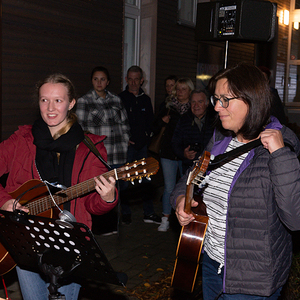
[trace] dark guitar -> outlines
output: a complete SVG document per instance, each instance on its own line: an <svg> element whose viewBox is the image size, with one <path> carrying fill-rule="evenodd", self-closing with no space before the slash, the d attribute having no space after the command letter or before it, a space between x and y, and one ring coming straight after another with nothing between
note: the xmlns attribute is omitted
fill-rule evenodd
<svg viewBox="0 0 300 300"><path fill-rule="evenodd" d="M13 192L10 193L13 199L19 199L19 203L29 208L29 214L34 215L38 215L44 217L52 218L57 215L54 210L58 211L49 194L45 183L39 180L34 179L26 182ZM121 167L102 174L107 180L110 176L117 180L132 181L136 179L140 179L143 177L149 177L157 173L159 166L158 161L151 157L122 166ZM95 182L93 178L90 179L63 190L56 192L53 196L57 205L60 205L71 200L85 195L95 190ZM1 243L0 245L0 274L1 276L13 269L16 264Z"/></svg>
<svg viewBox="0 0 300 300"><path fill-rule="evenodd" d="M199 262L204 238L208 222L208 217L206 213L206 207L201 198L193 195L194 185L201 183L203 179L210 160L210 153L206 151L199 160L194 168L190 173L187 181L185 205L184 212L191 214L196 218L192 222L182 228L177 248L176 259L171 284L174 287L181 290L189 292L193 292L198 269L199 267ZM193 198L198 202L198 206L195 208L190 207Z"/></svg>

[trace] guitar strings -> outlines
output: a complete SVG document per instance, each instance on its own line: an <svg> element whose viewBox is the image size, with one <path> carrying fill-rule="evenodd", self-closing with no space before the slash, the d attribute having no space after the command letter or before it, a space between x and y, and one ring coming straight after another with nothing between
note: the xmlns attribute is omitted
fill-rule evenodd
<svg viewBox="0 0 300 300"><path fill-rule="evenodd" d="M59 207L54 199L54 198L51 192L47 183L49 182L45 181L44 180L45 185L47 188L50 198L53 202L57 208L58 208L61 213L63 212L61 208Z"/></svg>

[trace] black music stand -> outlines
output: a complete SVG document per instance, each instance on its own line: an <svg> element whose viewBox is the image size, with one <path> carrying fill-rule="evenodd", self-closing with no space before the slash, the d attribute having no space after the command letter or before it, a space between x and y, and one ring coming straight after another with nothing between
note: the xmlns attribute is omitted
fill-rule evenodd
<svg viewBox="0 0 300 300"><path fill-rule="evenodd" d="M117 285L125 286L127 279L127 275L123 273L116 273L111 266L92 233L86 225L80 223L72 222L73 228L66 227L59 224L53 219L25 214L21 211L11 212L0 210L0 240L16 263L21 267L37 272L41 271L50 277L49 295L49 299L65 299L64 295L60 294L57 290L60 286L57 281L61 278L65 278L70 275L74 276Z"/></svg>

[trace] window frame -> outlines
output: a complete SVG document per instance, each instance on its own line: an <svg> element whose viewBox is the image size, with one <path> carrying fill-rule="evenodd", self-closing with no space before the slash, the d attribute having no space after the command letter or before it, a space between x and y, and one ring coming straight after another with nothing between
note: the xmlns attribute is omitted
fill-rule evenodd
<svg viewBox="0 0 300 300"><path fill-rule="evenodd" d="M178 0L178 7L177 18L177 22L178 24L187 26L191 27L195 27L196 25L197 9L197 5L198 1L196 0ZM192 20L185 18L185 16L181 14L182 8L183 6L187 4L187 1L192 2L192 9L193 11L191 12L192 18Z"/></svg>

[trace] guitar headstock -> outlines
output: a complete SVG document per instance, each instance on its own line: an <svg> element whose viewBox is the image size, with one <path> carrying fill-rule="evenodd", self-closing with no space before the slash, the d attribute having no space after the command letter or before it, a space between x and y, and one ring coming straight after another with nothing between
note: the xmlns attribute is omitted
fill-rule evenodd
<svg viewBox="0 0 300 300"><path fill-rule="evenodd" d="M204 153L196 163L195 167L193 169L189 174L187 182L187 185L191 184L194 180L199 174L203 175L206 171L207 168L209 164L210 158L210 153L207 151L204 152Z"/></svg>
<svg viewBox="0 0 300 300"><path fill-rule="evenodd" d="M117 170L118 178L119 179L126 181L132 181L136 179L140 179L144 177L146 177L150 178L151 175L155 175L158 172L159 168L159 164L157 160L151 157L147 157L149 158L144 158L138 161L135 161L131 163L128 163Z"/></svg>

